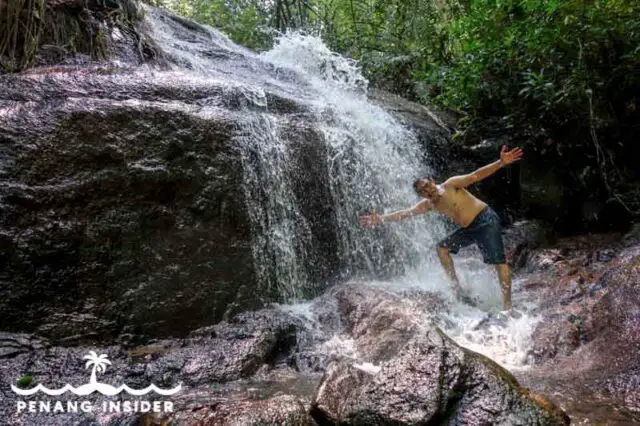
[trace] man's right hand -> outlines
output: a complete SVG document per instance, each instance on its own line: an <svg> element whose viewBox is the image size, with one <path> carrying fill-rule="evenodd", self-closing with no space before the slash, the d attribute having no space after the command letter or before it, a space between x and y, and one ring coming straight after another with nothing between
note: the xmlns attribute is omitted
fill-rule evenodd
<svg viewBox="0 0 640 426"><path fill-rule="evenodd" d="M381 215L377 214L374 210L373 213L369 215L360 216L359 219L360 225L364 227L373 227L375 226L383 223Z"/></svg>

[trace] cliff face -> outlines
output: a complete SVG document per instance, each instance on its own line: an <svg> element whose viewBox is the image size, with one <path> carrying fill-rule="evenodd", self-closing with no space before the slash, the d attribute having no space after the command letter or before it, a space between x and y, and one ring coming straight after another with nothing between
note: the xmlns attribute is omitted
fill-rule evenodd
<svg viewBox="0 0 640 426"><path fill-rule="evenodd" d="M235 303L255 298L248 286L253 281L250 230L240 187L242 180L240 160L229 143L236 128L231 114L205 119L189 109L170 104L171 99L149 91L168 92L169 87L128 77L126 84L119 75L101 76L80 73L5 77L2 97L14 100L5 104L0 127L3 148L2 223L3 234L2 310L7 313L3 321L11 328L29 329L43 321L51 335L66 335L72 328L66 317L81 321L80 330L99 335L118 328L125 332L165 333L200 323L204 319L222 318L227 308L233 312ZM119 92L131 99L118 99ZM149 98L138 91L142 86ZM47 325L51 321L61 326Z"/></svg>
<svg viewBox="0 0 640 426"><path fill-rule="evenodd" d="M339 166L330 162L345 156L344 147L329 140L336 134L351 144L363 132L340 123L340 113L321 99L306 77L231 43L223 34L151 8L124 3L45 3L46 19L60 15L60 23L87 24L77 29L87 43L53 57L43 29L40 45L28 63L37 65L21 73L0 76L0 263L0 308L4 313L3 330L36 331L49 337L83 339L177 334L268 302L313 296L344 271L345 258L361 256L355 214L382 197L374 183L388 176L365 165L358 181L358 170L345 169L363 160L350 160ZM411 123L423 141L446 141L446 131L425 113L422 128ZM98 29L108 59L86 49ZM400 244L391 240L376 262L383 267ZM388 137L383 129L361 143ZM393 132L405 132L399 124L390 123ZM382 159L372 167L388 167ZM359 125L372 126L368 118Z"/></svg>

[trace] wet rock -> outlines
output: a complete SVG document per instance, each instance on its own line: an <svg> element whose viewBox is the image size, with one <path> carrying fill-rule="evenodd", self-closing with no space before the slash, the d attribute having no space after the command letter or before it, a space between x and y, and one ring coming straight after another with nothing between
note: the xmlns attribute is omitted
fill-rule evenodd
<svg viewBox="0 0 640 426"><path fill-rule="evenodd" d="M531 220L522 220L514 223L503 230L503 238L507 260L514 270L523 268L526 264L533 250L549 242L550 228L541 221Z"/></svg>
<svg viewBox="0 0 640 426"><path fill-rule="evenodd" d="M544 318L538 325L532 336L533 345L531 352L534 358L535 362L540 363L545 361L558 355L569 355L582 344L583 325L577 320L572 321L562 314Z"/></svg>
<svg viewBox="0 0 640 426"><path fill-rule="evenodd" d="M343 325L337 307L337 301L329 291L315 300L308 314L298 317L304 324L306 331L298 333L298 345L296 349L287 360L287 364L298 371L303 373L316 374L324 372L331 361L340 355L331 350L332 341L343 331Z"/></svg>
<svg viewBox="0 0 640 426"><path fill-rule="evenodd" d="M228 322L222 322L214 326L196 330L190 337L170 346L165 350L145 355L144 359L151 362L145 374L153 380L163 380L168 371L176 371L171 376L190 386L195 386L219 382L225 382L251 376L266 364L272 365L284 361L298 344L297 335L303 328L298 320L278 311L270 310L264 310L255 312L241 314Z"/></svg>
<svg viewBox="0 0 640 426"><path fill-rule="evenodd" d="M615 280L610 279L616 266L630 262L624 257L630 252L615 246L600 247L582 238L578 238L570 243L566 242L561 243L558 248L535 250L530 257L527 268L535 273L535 279L524 286L537 294L537 301L545 311L542 319L532 337L534 344L532 352L537 362L543 362L559 355L567 356L573 353L579 346L595 339L603 329L615 334L620 331L611 327L608 319L602 317L609 314L609 307L603 309L602 304L608 300L619 296L607 296L610 286Z"/></svg>
<svg viewBox="0 0 640 426"><path fill-rule="evenodd" d="M599 250L594 253L593 260L595 262L603 262L605 263L611 261L616 255L616 251L610 248L604 248L606 249Z"/></svg>
<svg viewBox="0 0 640 426"><path fill-rule="evenodd" d="M308 402L291 395L281 395L262 400L236 398L224 401L216 401L206 406L192 407L187 411L180 411L168 419L176 425L190 425L197 421L197 425L208 426L311 426L315 424L308 412ZM150 425L161 425L161 422L154 422Z"/></svg>
<svg viewBox="0 0 640 426"><path fill-rule="evenodd" d="M640 416L640 365L634 368L602 381L595 386L599 391L609 395L618 401L620 405L635 413Z"/></svg>
<svg viewBox="0 0 640 426"><path fill-rule="evenodd" d="M569 419L565 413L540 396L533 397L527 390L522 389L511 375L492 361L475 353L461 348L437 329L431 329L417 335L399 349L396 356L382 363L379 372L370 374L345 363L335 363L330 366L314 398L312 410L313 417L321 424L349 424L358 425L381 424L424 424L431 423L474 424L569 424Z"/></svg>
<svg viewBox="0 0 640 426"><path fill-rule="evenodd" d="M508 322L514 319L518 319L522 317L522 313L514 309L510 310L512 311L506 312L502 311L495 314L490 314L478 322L478 324L472 329L475 331L486 331L494 327L501 327L503 328L508 326Z"/></svg>
<svg viewBox="0 0 640 426"><path fill-rule="evenodd" d="M244 307L255 306L246 285L253 280L249 235L244 208L236 193L241 184L237 161L230 159L228 142L232 135L232 124L223 120L206 122L189 113L172 111L149 105L128 106L115 101L88 101L59 104L30 114L2 116L0 130L7 153L4 168L6 183L0 188L4 213L0 219L4 241L1 256L6 266L0 274L0 290L6 330L31 330L62 313L79 321L60 320L55 326L42 326L40 331L56 339L76 335L81 328L93 329L101 338L123 332L153 335L176 333L222 317L234 303ZM60 85L60 93L67 93L68 88ZM187 306L191 315L182 315Z"/></svg>
<svg viewBox="0 0 640 426"><path fill-rule="evenodd" d="M623 238L623 244L627 246L631 246L640 243L640 223L633 223L628 231Z"/></svg>
<svg viewBox="0 0 640 426"><path fill-rule="evenodd" d="M531 272L538 271L546 271L555 267L557 263L566 259L565 255L561 249L551 248L553 249L540 250L532 253L526 263L527 271Z"/></svg>
<svg viewBox="0 0 640 426"><path fill-rule="evenodd" d="M148 393L144 398L148 400L172 400L179 407L184 407L186 401L182 398L192 389L210 389L212 385L221 384L248 377L286 363L287 357L295 350L298 342L296 335L301 326L298 320L277 310L264 310L258 312L242 314L233 320L198 330L186 339L157 341L151 344L126 350L119 346L99 347L70 347L52 346L34 336L3 334L0 338L0 354L4 354L0 368L0 382L4 384L3 392L10 397L3 399L0 405L0 415L11 420L13 425L44 424L57 425L70 424L84 417L95 420L100 411L92 415L80 413L59 416L55 413L16 413L15 401L20 398L8 389L9 384L17 384L21 378L30 377L27 388L42 384L50 388L59 388L68 383L77 387L88 382L90 371L86 370L83 358L91 350L106 355L111 362L106 371L99 376L99 381L116 387L125 384L135 389L144 389L152 383L159 387L169 389L181 384L183 390L170 398ZM93 394L86 397L95 406L114 399ZM290 400L276 406L283 408L287 406L293 411ZM272 380L283 376L272 373L268 377ZM205 393L204 398L212 399L211 393ZM125 416L121 421L129 421L131 416ZM261 409L256 405L256 415Z"/></svg>
<svg viewBox="0 0 640 426"><path fill-rule="evenodd" d="M336 287L319 298L303 313L290 312L302 326L297 329L295 347L286 359L278 361L302 375L321 375L332 361L361 356L368 360L382 358L393 349L394 344L406 334L406 327L410 327L406 310L411 302L406 299L393 297L389 293L359 284L355 283ZM376 333L367 333L367 326L380 331L385 322L389 322L395 314L398 320L396 329L376 338ZM375 313L366 310L369 306L358 308L355 304L366 301L369 296L373 304L384 301L392 303L381 303L375 308ZM435 306L434 298L424 294L417 304ZM395 312L386 310L393 308L403 310ZM349 318L342 316L349 314Z"/></svg>
<svg viewBox="0 0 640 426"><path fill-rule="evenodd" d="M588 334L592 338L601 333L611 334L623 338L629 338L632 342L640 343L640 335L632 332L640 325L640 317L635 313L640 312L640 270L640 245L635 245L620 252L616 260L600 278L596 283L594 289L606 289L605 293L599 299L593 308L586 325Z"/></svg>
<svg viewBox="0 0 640 426"><path fill-rule="evenodd" d="M557 249L563 258L553 263L543 272L538 271L537 279L544 281L544 286L529 288L539 303L543 317L532 337L534 344L532 354L538 365L524 376L528 385L548 391L552 389L562 396L558 398L576 420L620 424L631 424L638 421L637 404L640 394L636 385L639 365L637 354L640 348L640 294L638 290L640 254L640 246L618 238L602 240L601 236L575 238L570 244L561 243Z"/></svg>
<svg viewBox="0 0 640 426"><path fill-rule="evenodd" d="M203 97L224 100L242 99L242 92L185 81L182 93L174 79L158 80L109 74L76 76L59 74L46 76L2 76L0 100L9 100L12 113L2 114L0 121L0 138L2 142L1 235L0 305L6 330L37 332L55 339L75 338L84 341L111 338L123 333L157 337L183 334L188 330L229 317L242 310L259 307L275 294L258 294L253 267L252 241L244 194L243 170L237 139L244 115L217 108L203 119L201 101ZM324 173L316 167L301 183L307 194L300 199L301 211L310 218L309 236L322 242L308 251L310 264L321 264L310 277L319 280L330 275L335 267L335 235ZM318 135L303 125L283 123L283 137L313 145ZM319 150L304 149L299 161L321 165ZM48 99L68 99L51 103Z"/></svg>
<svg viewBox="0 0 640 426"><path fill-rule="evenodd" d="M34 335L24 334L19 334L0 332L0 359L12 358L17 356L32 353L30 352L40 351L50 346L50 343L46 340Z"/></svg>
<svg viewBox="0 0 640 426"><path fill-rule="evenodd" d="M449 143L455 121L446 120L446 113L437 112L437 116L432 108L428 108L423 105L410 101L386 91L373 88L370 88L367 93L370 100L383 107L402 123L413 130L424 149L424 160L433 167L438 179L444 180L450 176L470 171L473 166L473 159L468 156L455 155Z"/></svg>
<svg viewBox="0 0 640 426"><path fill-rule="evenodd" d="M353 283L343 286L333 292L347 334L352 337L358 353L358 360L376 364L368 367L350 360L338 360L330 364L313 400L312 415L319 424L419 424L451 422L459 424L505 424L510 423L569 424L566 414L542 397L532 397L509 373L487 358L462 348L440 331L428 317L439 311L429 312L429 307L434 308L441 306L434 297L431 304L424 301L430 297L406 299L383 290Z"/></svg>
<svg viewBox="0 0 640 426"><path fill-rule="evenodd" d="M365 361L376 362L385 360L397 353L398 349L414 335L422 324L428 323L429 319L428 311L418 308L410 301L382 290L359 284L353 284L342 286L334 293L345 330L354 340L359 353Z"/></svg>

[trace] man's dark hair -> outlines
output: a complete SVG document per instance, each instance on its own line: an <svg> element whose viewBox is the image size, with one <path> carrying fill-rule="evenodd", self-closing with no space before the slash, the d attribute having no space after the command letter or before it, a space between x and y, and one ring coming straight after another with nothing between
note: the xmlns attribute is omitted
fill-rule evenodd
<svg viewBox="0 0 640 426"><path fill-rule="evenodd" d="M414 180L413 185L414 190L417 194L418 190L418 186L422 181L432 179L428 176L420 178Z"/></svg>

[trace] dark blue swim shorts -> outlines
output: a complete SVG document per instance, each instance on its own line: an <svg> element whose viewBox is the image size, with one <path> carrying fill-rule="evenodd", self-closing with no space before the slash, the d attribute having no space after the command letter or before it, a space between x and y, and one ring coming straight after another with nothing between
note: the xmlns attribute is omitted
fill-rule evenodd
<svg viewBox="0 0 640 426"><path fill-rule="evenodd" d="M486 264L501 264L506 263L503 243L501 233L500 219L493 209L487 206L484 210L480 212L468 227L459 229L454 232L438 243L438 247L447 248L451 253L456 254L460 249L469 245L475 242L483 254L483 259Z"/></svg>

